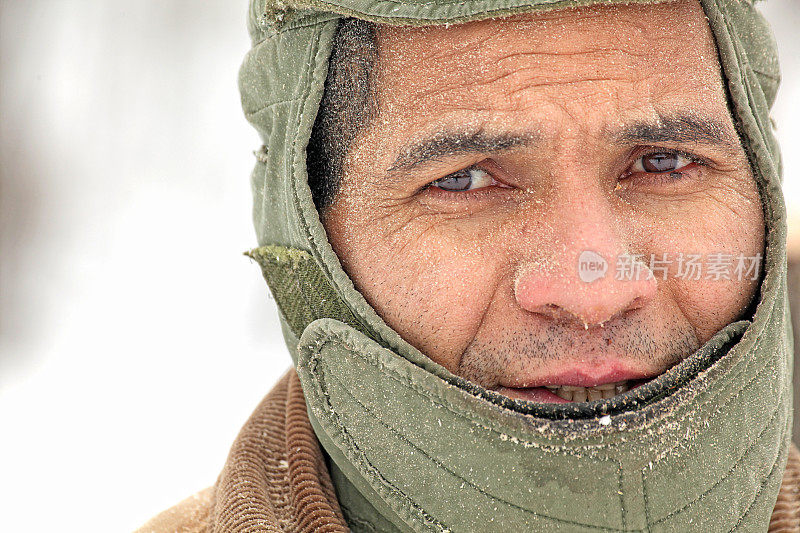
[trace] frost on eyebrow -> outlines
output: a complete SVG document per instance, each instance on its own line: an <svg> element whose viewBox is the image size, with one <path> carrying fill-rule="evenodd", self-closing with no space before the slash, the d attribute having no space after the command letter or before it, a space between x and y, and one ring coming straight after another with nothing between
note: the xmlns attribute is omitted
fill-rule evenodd
<svg viewBox="0 0 800 533"><path fill-rule="evenodd" d="M736 150L740 145L737 139L733 138L724 124L714 119L697 115L692 113L661 116L654 122L635 122L625 126L610 135L617 144L626 144L638 142L674 142L679 143L692 142L720 146L730 150Z"/></svg>
<svg viewBox="0 0 800 533"><path fill-rule="evenodd" d="M403 148L387 172L392 172L400 170L409 170L428 162L437 160L443 157L472 153L494 153L522 146L530 146L538 137L532 133L521 134L501 133L493 134L480 130L470 132L438 132L432 136L407 146Z"/></svg>

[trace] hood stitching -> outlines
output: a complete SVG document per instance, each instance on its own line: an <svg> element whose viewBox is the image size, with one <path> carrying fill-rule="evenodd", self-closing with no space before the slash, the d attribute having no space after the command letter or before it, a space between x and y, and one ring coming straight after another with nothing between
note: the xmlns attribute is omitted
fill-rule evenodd
<svg viewBox="0 0 800 533"><path fill-rule="evenodd" d="M772 414L768 422L756 438L752 441L744 452L732 465L727 472L716 481L706 490L694 499L683 506L671 512L665 516L653 522L648 521L649 525L654 526L666 521L683 512L689 507L699 502L709 494L720 484L729 478L739 466L743 463L745 458L756 445L760 443L760 439L768 430L773 429L773 423L777 418L781 410L779 405ZM771 473L780 460L782 448L779 446L777 455L773 463ZM763 488L762 486L756 493L756 499ZM643 469L642 474L643 480L647 479ZM769 473L766 479L768 480L771 475Z"/></svg>
<svg viewBox="0 0 800 533"><path fill-rule="evenodd" d="M764 492L769 482L774 479L776 474L781 474L785 466L785 461L781 458L788 458L789 441L785 439L779 449L779 453L774 462L771 471L762 483L761 486L754 496L753 500L743 514L739 519L733 529L734 531L738 529L741 524L748 516L754 507L760 497ZM787 423L784 429L784 433L788 432L789 424ZM789 418L787 422L792 421Z"/></svg>
<svg viewBox="0 0 800 533"><path fill-rule="evenodd" d="M509 429L500 429L494 426L497 422L478 415L469 418L448 400L442 397L434 397L432 392L414 383L406 377L399 375L396 369L385 366L378 360L370 360L363 356L360 351L343 340L339 332L325 332L329 335L316 342L309 358L317 369L317 361L324 359L321 352L328 344L336 344L343 349L360 356L363 361L379 369L382 374L396 381L401 385L414 391L434 405L443 407L458 417L493 433L499 438L508 434ZM545 442L526 441L524 438L514 437L513 444L520 444L524 447L533 447L556 453L563 453L565 447L577 457L593 457L597 450L603 450L617 447L618 443L574 444L570 443L556 444ZM770 370L765 362L758 370L755 376L736 390L721 407L725 406L736 396L743 392L764 373ZM732 392L720 389L701 401L701 408L714 403L720 395ZM670 417L677 423L691 422L692 413L687 412ZM648 428L638 427L625 430L628 435L640 435L646 437ZM662 424L662 419L650 421L649 425ZM738 375L745 373L748 369L739 367ZM677 445L672 445L666 452L672 451ZM538 419L547 423L553 421L546 419ZM316 375L317 371L311 370L312 374ZM746 361L748 357L741 360Z"/></svg>
<svg viewBox="0 0 800 533"><path fill-rule="evenodd" d="M528 514L561 523L580 526L605 531L627 531L623 524L623 528L610 528L606 526L599 526L571 520L564 519L527 509L519 505L492 494L451 469L408 439L402 434L375 415L375 419L386 429L408 445L416 450L423 456L454 477L471 487L477 492L487 497L524 512ZM333 376L331 379L338 381L342 389L349 395L352 400L368 413L376 415L374 411L355 398L346 386ZM621 493L622 483L622 465L614 458L606 458L602 459L587 457L591 459L616 463L618 471L618 483ZM399 494L413 502L412 498L403 491L381 476L381 478ZM363 463L374 471L379 472L362 451ZM340 423L340 431L348 434L350 443L355 443L355 439L350 436L343 424ZM624 504L620 493L621 507L624 517ZM336 413L329 401L331 413ZM413 507L422 509L416 502Z"/></svg>
<svg viewBox="0 0 800 533"><path fill-rule="evenodd" d="M339 382L342 389L356 403L368 413L372 413L375 419L389 431L401 439L456 478L470 485L475 490L490 498L533 515L555 521L607 531L628 531L624 529L618 529L592 525L574 521L565 520L526 509L487 492L448 468L383 421L369 408L353 396L349 389L334 376L329 376L328 379L317 378L318 389L322 394L328 407L328 411L337 421L338 429L361 458L359 462L366 467L393 491L410 502L413 507L422 511L410 497L386 479L369 460L341 421L327 393L318 386L332 379ZM785 393L785 388L781 390L778 403L769 420L756 437L749 441L747 448L728 470L701 494L678 509L651 523L648 511L647 526L655 526L685 512L689 508L704 498L723 482L727 480L768 430L772 429L774 421L780 413ZM619 480L621 493L621 475L623 467L619 460L612 456L599 457L591 453L587 455L572 452L582 448L588 450L613 447L614 443L578 446L576 448L528 442L535 448L556 453L565 453L579 457L616 463L620 474ZM395 370L387 367L378 361L364 361L379 367L383 374L427 397L432 404L443 407L459 418L474 424L475 420L453 409L444 398L438 398L442 403L437 403L427 391L397 375ZM323 361L322 350L329 344L336 344L352 353L361 353L340 338L336 331L316 344L308 369L314 376L319 374L319 362ZM724 407L769 369L765 364L758 374L740 388L720 408ZM756 500L773 474L768 474L755 496ZM780 461L781 451L786 448L783 443L773 464L772 473ZM642 488L646 499L645 474L643 468L640 472L643 480ZM499 436L503 433L494 428L482 425L487 430L495 433ZM686 415L678 418L682 422L691 416ZM635 433L641 430L637 428L629 432ZM624 518L624 500L621 504ZM527 444L521 441L511 444ZM714 402L712 398L703 403ZM672 445L669 450L673 449L678 445Z"/></svg>

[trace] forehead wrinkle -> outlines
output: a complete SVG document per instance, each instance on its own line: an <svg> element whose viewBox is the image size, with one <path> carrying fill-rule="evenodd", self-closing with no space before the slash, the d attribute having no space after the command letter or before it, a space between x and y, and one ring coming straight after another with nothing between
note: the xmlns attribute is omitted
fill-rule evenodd
<svg viewBox="0 0 800 533"><path fill-rule="evenodd" d="M437 69L439 78L437 84L433 85L411 78L404 79L408 88L418 103L446 103L450 105L480 106L483 97L489 94L502 94L505 104L518 104L517 99L531 89L542 95L550 94L547 89L560 91L567 86L598 86L597 91L607 92L648 83L657 84L662 73L644 67L646 58L652 58L652 54L642 53L616 48L595 49L585 51L555 52L529 51L507 52L498 57L470 58L476 61L459 61L457 67L443 62ZM563 58L570 57L576 60L565 65ZM686 68L696 69L696 65L687 65Z"/></svg>
<svg viewBox="0 0 800 533"><path fill-rule="evenodd" d="M609 54L616 54L627 55L639 58L646 58L650 57L650 52L639 52L618 47L598 47L596 48L569 50L560 49L551 51L543 50L534 50L510 53L498 59L498 64L509 60L513 60L521 58L526 59L530 57L540 56L547 57L572 57L580 55Z"/></svg>
<svg viewBox="0 0 800 533"><path fill-rule="evenodd" d="M654 77L662 74L658 72L645 72L641 67L648 58L671 58L673 70L676 50L684 48L685 41L670 33L663 35L635 25L636 19L615 18L607 24L597 24L608 19L609 9L581 10L566 9L540 13L534 17L520 15L506 19L474 22L445 28L439 27L414 29L388 28L383 36L383 48L394 67L383 74L401 81L413 98L415 107L421 104L433 107L441 103L481 107L482 90L498 83L497 87L508 104L515 105L526 89L546 89L551 86L554 91L561 91L568 85L584 86L588 83L604 87L641 82L641 76ZM519 52L513 44L501 46L501 54L488 58L484 52L494 49L490 42L505 43L505 38L518 33L528 33L527 50ZM429 64L428 71L437 73L436 83L431 84L428 79L407 68L409 60L419 64ZM577 41L573 43L570 39L552 40L540 35L538 30L546 30L550 33L563 25ZM565 70L558 57L585 55L584 65L571 65ZM400 38L400 43L409 46L412 52L405 54L393 44L390 35ZM616 32L622 22L631 30L631 35ZM681 14L670 9L661 13L671 19ZM429 37L436 35L450 37L440 42ZM692 63L685 66L694 70L703 66ZM692 23L690 34L695 35L698 28ZM541 63L541 69L523 63ZM529 79L516 81L517 75ZM549 19L560 19L555 25Z"/></svg>

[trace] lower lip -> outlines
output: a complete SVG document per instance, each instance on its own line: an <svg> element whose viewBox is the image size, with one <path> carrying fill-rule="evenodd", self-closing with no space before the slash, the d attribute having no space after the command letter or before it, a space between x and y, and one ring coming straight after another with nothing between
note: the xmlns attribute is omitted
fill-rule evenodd
<svg viewBox="0 0 800 533"><path fill-rule="evenodd" d="M540 403L576 403L571 401L563 399L554 393L549 389L545 387L523 388L513 388L501 387L496 391L505 396L515 399ZM633 384L629 390L632 390L645 384L648 380Z"/></svg>

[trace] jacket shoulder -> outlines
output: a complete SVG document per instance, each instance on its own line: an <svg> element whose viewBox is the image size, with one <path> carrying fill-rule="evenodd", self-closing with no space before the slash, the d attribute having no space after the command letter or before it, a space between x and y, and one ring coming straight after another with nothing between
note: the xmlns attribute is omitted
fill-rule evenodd
<svg viewBox="0 0 800 533"><path fill-rule="evenodd" d="M210 530L213 507L214 493L213 487L209 487L187 498L176 505L160 513L134 533L204 533Z"/></svg>

